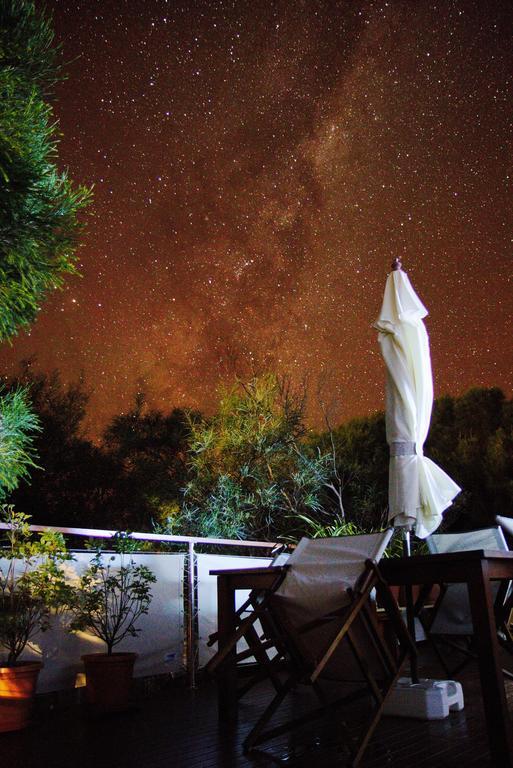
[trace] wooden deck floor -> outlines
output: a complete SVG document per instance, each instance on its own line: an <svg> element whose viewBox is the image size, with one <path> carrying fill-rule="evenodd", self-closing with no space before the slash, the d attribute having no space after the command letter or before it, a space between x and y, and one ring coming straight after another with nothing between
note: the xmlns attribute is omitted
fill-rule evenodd
<svg viewBox="0 0 513 768"><path fill-rule="evenodd" d="M32 727L23 733L0 734L0 751L3 765L10 768L257 768L279 764L296 768L325 768L345 765L345 758L338 745L336 728L304 731L291 742L285 738L272 748L272 756L246 757L242 755L241 744L255 716L267 699L265 687L254 692L246 703L241 704L238 727L231 731L218 726L215 684L204 680L194 692L176 683L141 699L130 713L102 719L88 719L77 704L52 709L40 702ZM478 678L474 667L461 678L464 686L465 709L443 721L429 722L392 718L382 720L370 744L361 768L494 768L489 757ZM513 685L508 683L508 692L513 704Z"/></svg>

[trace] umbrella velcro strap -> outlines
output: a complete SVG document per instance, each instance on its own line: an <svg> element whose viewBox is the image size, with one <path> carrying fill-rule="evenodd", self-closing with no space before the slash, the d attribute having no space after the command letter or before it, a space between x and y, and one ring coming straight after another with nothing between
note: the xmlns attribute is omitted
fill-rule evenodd
<svg viewBox="0 0 513 768"><path fill-rule="evenodd" d="M389 448L391 457L402 456L407 456L416 455L416 449L415 442L391 442Z"/></svg>

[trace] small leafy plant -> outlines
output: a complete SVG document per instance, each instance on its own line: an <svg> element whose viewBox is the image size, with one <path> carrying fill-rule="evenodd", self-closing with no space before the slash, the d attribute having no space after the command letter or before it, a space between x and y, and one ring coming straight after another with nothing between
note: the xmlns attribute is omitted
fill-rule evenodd
<svg viewBox="0 0 513 768"><path fill-rule="evenodd" d="M35 535L30 530L30 515L16 511L12 505L1 505L1 519L8 527L2 531L0 557L6 564L0 564L0 646L3 651L0 666L15 666L21 654L39 632L43 632L50 627L51 614L63 608L71 602L71 591L60 565L71 558L61 534L48 531Z"/></svg>
<svg viewBox="0 0 513 768"><path fill-rule="evenodd" d="M27 387L19 387L7 392L0 385L0 501L5 502L9 494L17 488L21 480L27 480L30 474L30 470L37 467L35 462L34 433L41 431L39 419L30 406L29 393Z"/></svg>
<svg viewBox="0 0 513 768"><path fill-rule="evenodd" d="M137 565L131 556L137 546L128 533L121 532L114 535L114 548L117 554L112 555L106 562L101 549L97 550L89 566L80 578L75 601L70 607L72 618L70 625L70 631L88 631L106 643L108 656L112 654L114 648L127 636L136 637L140 631L136 626L136 622L143 614L147 614L152 597L150 585L157 581L152 571L143 565ZM119 567L113 566L118 554L120 559Z"/></svg>

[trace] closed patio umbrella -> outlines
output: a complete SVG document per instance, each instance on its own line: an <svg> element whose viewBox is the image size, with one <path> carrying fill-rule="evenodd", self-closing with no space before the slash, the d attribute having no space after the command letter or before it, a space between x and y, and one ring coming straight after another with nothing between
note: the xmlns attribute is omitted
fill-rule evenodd
<svg viewBox="0 0 513 768"><path fill-rule="evenodd" d="M402 271L400 259L395 259L387 279L381 311L374 326L379 332L378 338L386 367L386 435L390 450L389 471L389 520L404 530L406 554L410 554L410 532L413 528L418 537L425 538L440 526L443 513L461 489L441 468L423 454L423 447L429 430L433 400L433 387L428 335L423 320L428 313L413 288L406 273ZM406 591L408 629L415 637L412 590L410 585ZM416 657L411 658L411 675L413 683L418 683Z"/></svg>
<svg viewBox="0 0 513 768"><path fill-rule="evenodd" d="M443 513L461 489L441 468L423 454L423 446L429 430L433 399L433 386L428 336L423 320L428 313L415 292L406 273L402 271L400 261L396 259L387 278L382 308L374 327L379 331L379 341L387 372L386 387L386 431L390 452L389 477L389 518L397 526L413 529L418 537L425 538L440 525Z"/></svg>

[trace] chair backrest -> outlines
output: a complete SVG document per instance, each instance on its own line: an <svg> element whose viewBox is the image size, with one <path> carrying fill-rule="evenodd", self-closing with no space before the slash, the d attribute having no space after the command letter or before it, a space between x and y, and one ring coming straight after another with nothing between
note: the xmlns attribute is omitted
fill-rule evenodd
<svg viewBox="0 0 513 768"><path fill-rule="evenodd" d="M508 535L513 536L513 519L501 516L496 516L495 520L500 527L505 530Z"/></svg>
<svg viewBox="0 0 513 768"><path fill-rule="evenodd" d="M379 561L394 531L389 529L378 533L339 537L309 539L303 537L288 560L286 577L275 594L290 608L300 612L302 623L305 615L313 618L339 608L350 600L346 590L355 588L357 582L364 570L366 559Z"/></svg>
<svg viewBox="0 0 513 768"><path fill-rule="evenodd" d="M473 635L473 627L467 586L463 584L449 584L437 607L437 611L430 629L430 634L465 635ZM426 540L430 553L435 554L475 550L496 550L507 551L508 547L502 529L498 526L460 533L433 534ZM499 586L493 584L492 591L495 599Z"/></svg>
<svg viewBox="0 0 513 768"><path fill-rule="evenodd" d="M451 533L433 534L426 540L430 552L436 554L460 551L481 550L496 550L507 551L508 547L502 530L500 526L496 526L460 533Z"/></svg>

